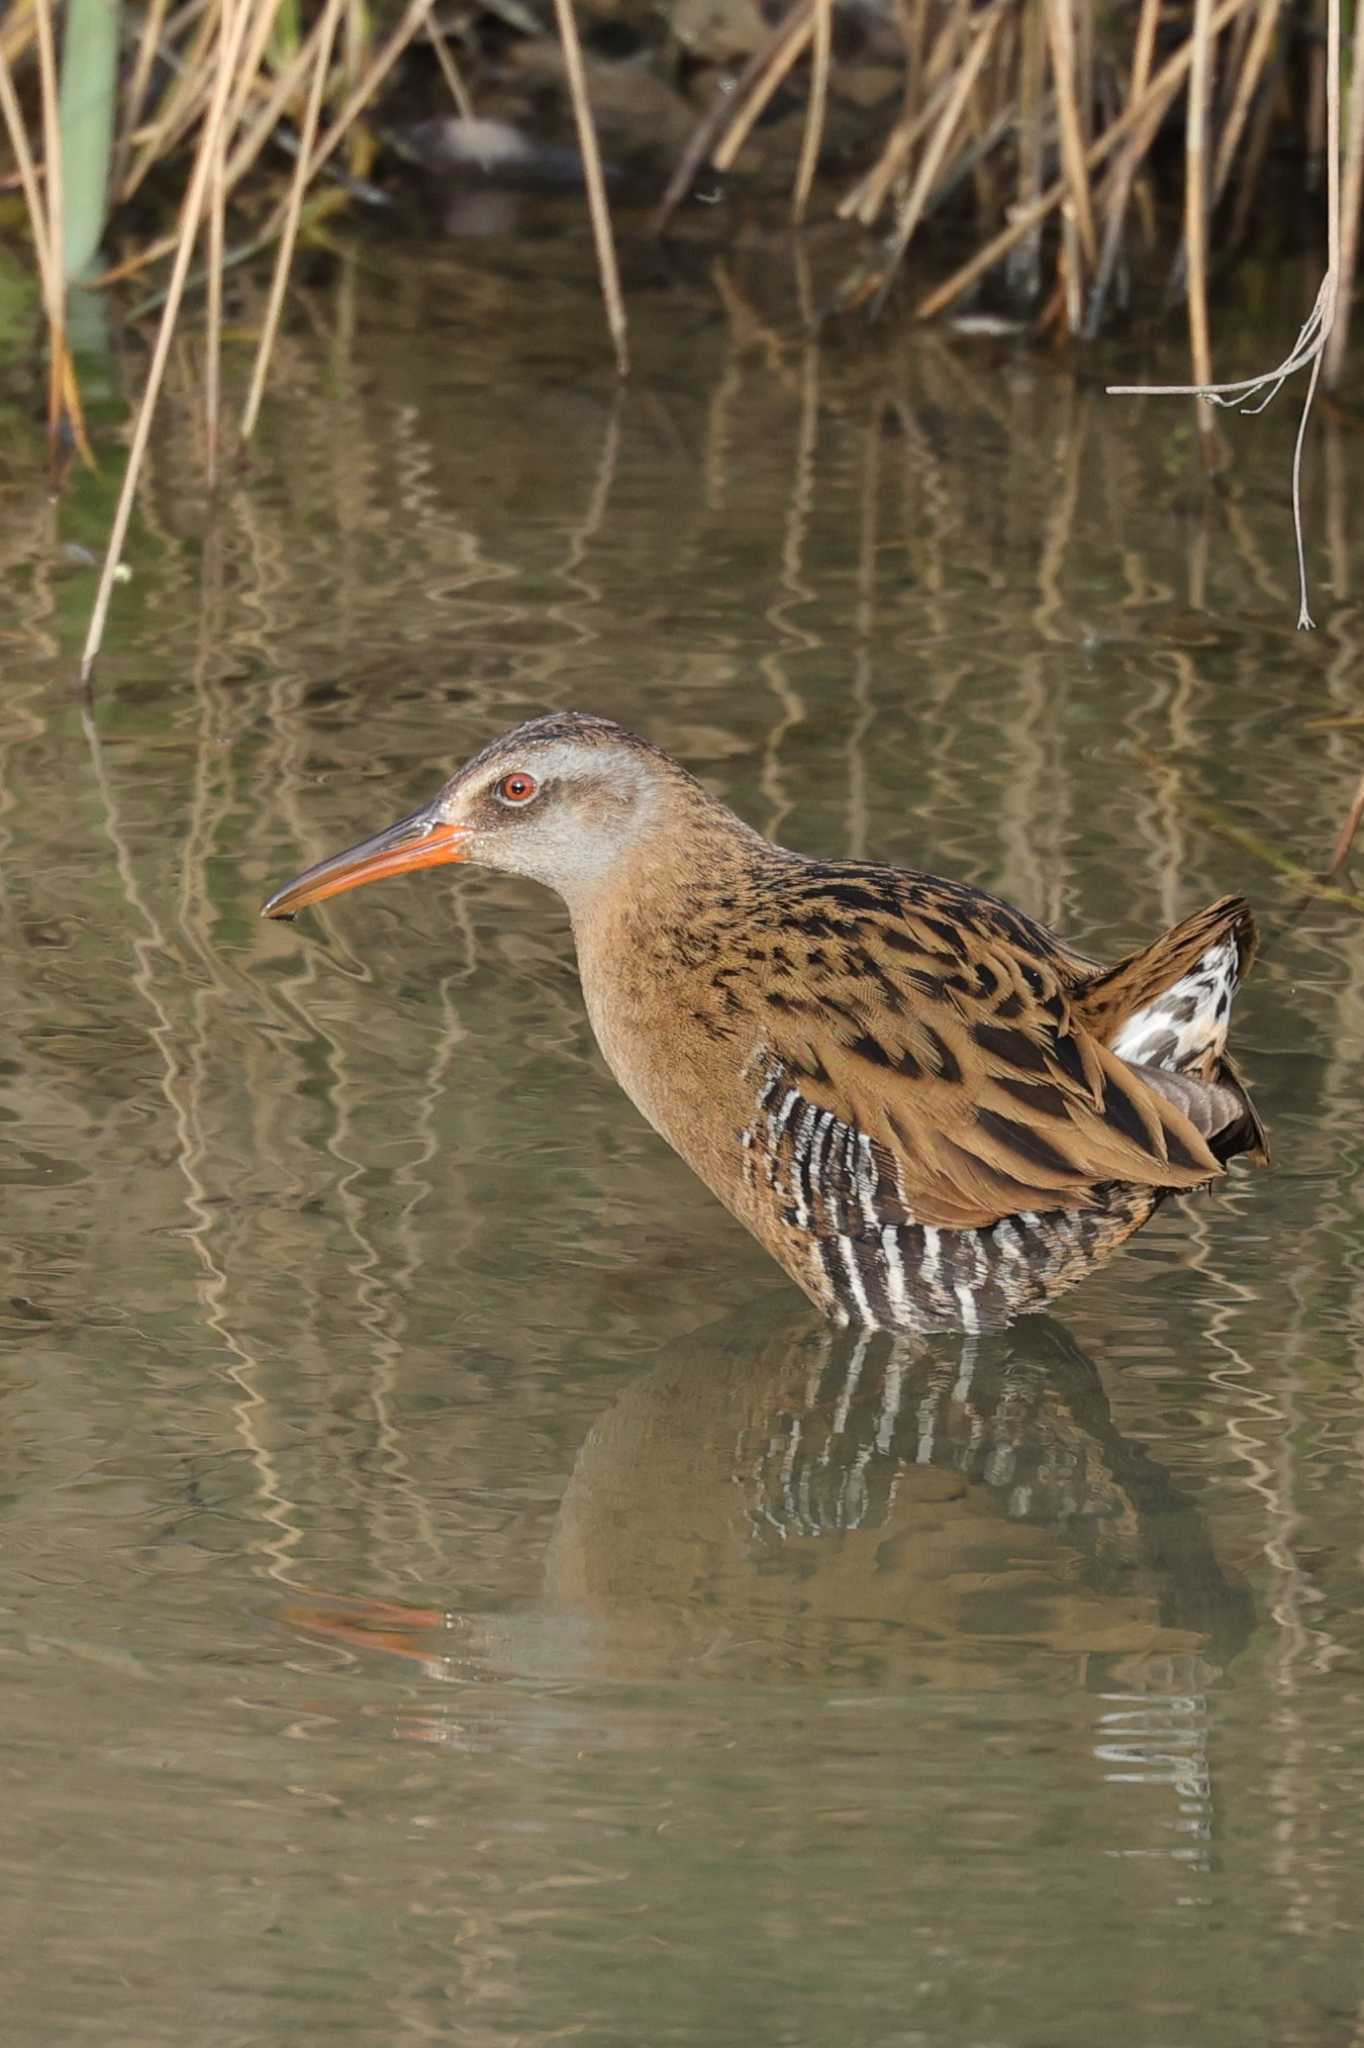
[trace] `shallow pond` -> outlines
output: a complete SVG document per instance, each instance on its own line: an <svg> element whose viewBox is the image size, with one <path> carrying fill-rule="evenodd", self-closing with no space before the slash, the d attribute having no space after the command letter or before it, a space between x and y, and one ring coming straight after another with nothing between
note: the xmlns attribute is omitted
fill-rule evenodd
<svg viewBox="0 0 1364 2048"><path fill-rule="evenodd" d="M629 254L638 374L622 396L609 375L587 252L574 232L427 248L369 240L318 262L296 297L259 441L206 496L195 347L178 356L92 709L70 690L92 579L61 548L102 535L111 481L95 478L48 514L28 435L0 490L0 921L4 951L0 1838L8 2040L29 2044L586 2043L878 2048L1242 2048L1363 2038L1364 1710L1362 1150L1364 931L1351 881L1303 906L1293 870L1322 865L1360 775L1363 546L1353 430L1328 420L1311 442L1309 511L1320 633L1295 635L1285 413L1226 427L1236 458L1217 490L1203 481L1188 409L1105 398L1100 376L1149 366L1119 354L1069 369L1015 341L924 331L868 342L802 324L812 283L780 237L714 263ZM663 740L764 830L808 851L882 856L985 883L1112 956L1228 888L1253 897L1269 939L1235 1029L1277 1148L1274 1170L1179 1205L1043 1321L914 1355L830 1333L613 1089L588 1038L560 907L528 886L480 873L412 877L272 928L256 908L296 868L400 814L504 724L564 704L607 712ZM133 349L106 365L105 419L145 359ZM1292 338L1302 279L1256 318Z"/></svg>

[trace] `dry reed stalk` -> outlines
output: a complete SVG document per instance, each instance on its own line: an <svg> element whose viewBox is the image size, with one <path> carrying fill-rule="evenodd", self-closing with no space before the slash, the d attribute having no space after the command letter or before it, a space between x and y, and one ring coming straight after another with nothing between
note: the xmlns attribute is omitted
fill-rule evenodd
<svg viewBox="0 0 1364 2048"><path fill-rule="evenodd" d="M435 0L409 0L409 4L397 26L363 71L331 125L317 144L308 163L308 178L310 183L345 138L403 52L424 26ZM282 221L283 208L271 216L272 226L268 233L271 238Z"/></svg>
<svg viewBox="0 0 1364 2048"><path fill-rule="evenodd" d="M1101 203L1105 218L1104 238L1085 322L1081 331L1090 339L1098 332L1107 296L1119 259L1132 184L1153 140L1160 120L1156 116L1134 134L1111 171ZM1142 0L1127 96L1128 107L1139 102L1145 94L1150 75L1162 0Z"/></svg>
<svg viewBox="0 0 1364 2048"><path fill-rule="evenodd" d="M864 226L873 224L892 186L904 171L914 147L938 116L953 85L951 62L956 50L956 39L948 32L939 37L924 69L923 83L930 88L928 99L914 112L907 111L893 129L875 166L841 199L836 210L840 218L856 217Z"/></svg>
<svg viewBox="0 0 1364 2048"><path fill-rule="evenodd" d="M210 490L216 481L220 403L224 236L225 224L222 141L221 131L215 145L210 172L207 208L208 226L204 402L206 474Z"/></svg>
<svg viewBox="0 0 1364 2048"><path fill-rule="evenodd" d="M1346 158L1342 190L1343 225L1340 256L1341 272L1335 325L1327 342L1323 376L1328 390L1338 383L1343 369L1351 319L1353 288L1359 253L1361 199L1364 195L1364 7L1356 5L1348 112Z"/></svg>
<svg viewBox="0 0 1364 2048"><path fill-rule="evenodd" d="M961 120L965 106L1003 16L999 7L995 7L981 20L968 55L959 68L940 119L920 161L913 186L904 203L885 262L885 275L873 303L873 317L880 311L896 271L922 215L923 209L949 144Z"/></svg>
<svg viewBox="0 0 1364 2048"><path fill-rule="evenodd" d="M1130 139L1101 191L1099 203L1105 219L1104 239L1082 333L1092 340L1099 331L1121 253L1128 209L1132 200L1133 185L1155 139L1166 110L1163 104ZM1148 240L1153 239L1152 224L1147 220Z"/></svg>
<svg viewBox="0 0 1364 2048"><path fill-rule="evenodd" d="M265 55L266 45L284 0L258 0L249 39L241 55L223 123L228 139L234 133L241 120L247 100L257 90ZM231 0L219 0L225 7Z"/></svg>
<svg viewBox="0 0 1364 2048"><path fill-rule="evenodd" d="M1045 0L1047 25L1065 178L1069 189L1069 205L1085 263L1092 271L1097 253L1082 116L1077 90L1077 61L1072 0Z"/></svg>
<svg viewBox="0 0 1364 2048"><path fill-rule="evenodd" d="M474 119L474 105L443 32L433 14L427 19L426 32L459 115L463 120Z"/></svg>
<svg viewBox="0 0 1364 2048"><path fill-rule="evenodd" d="M307 167L316 132L337 29L346 0L328 0L321 22L322 34L317 47L304 118L266 312L241 425L242 439L249 439L255 428L284 301L307 183Z"/></svg>
<svg viewBox="0 0 1364 2048"><path fill-rule="evenodd" d="M812 39L815 31L815 13L813 4L801 29L782 49L775 53L766 72L758 79L743 105L735 109L733 118L711 154L712 166L723 173L730 170L757 122Z"/></svg>
<svg viewBox="0 0 1364 2048"><path fill-rule="evenodd" d="M1308 102L1306 116L1306 143L1309 171L1313 185L1326 145L1327 103L1327 61L1323 46L1329 32L1325 0L1312 0L1312 20L1308 38L1307 59L1309 70Z"/></svg>
<svg viewBox="0 0 1364 2048"><path fill-rule="evenodd" d="M133 141L141 115L163 31L168 0L152 0L143 16L136 53L126 89L122 95L122 118L110 168L110 191L120 191Z"/></svg>
<svg viewBox="0 0 1364 2048"><path fill-rule="evenodd" d="M1013 133L1016 123L1012 106L1007 106L975 138L963 141L936 182L925 204L923 218L927 219L951 198L967 178L978 181L990 157ZM988 61L975 88L975 97L979 97L984 88L989 66ZM1009 16L1005 15L997 40L1004 43L1008 38ZM992 203L988 211L996 211Z"/></svg>
<svg viewBox="0 0 1364 2048"><path fill-rule="evenodd" d="M1027 234L1062 203L1071 187L1063 177L1051 186L1038 200L1018 211L1011 223L915 306L915 318L931 319L987 272ZM1092 172L1145 121L1157 113L1162 114L1182 85L1192 62L1191 48L1186 44L1172 54L1152 79L1142 99L1128 106L1090 146L1084 156L1086 172ZM1251 0L1221 0L1212 17L1213 33L1219 32Z"/></svg>
<svg viewBox="0 0 1364 2048"><path fill-rule="evenodd" d="M1212 0L1194 0L1193 35L1194 52L1189 78L1186 132L1185 217L1185 243L1187 259L1187 298L1191 356L1195 383L1201 386L1211 382L1211 355L1207 297L1208 172L1206 143L1207 119L1211 87L1213 44L1209 29ZM1213 443L1213 420L1211 410L1196 403L1196 419L1206 461Z"/></svg>
<svg viewBox="0 0 1364 2048"><path fill-rule="evenodd" d="M46 207L22 111L15 90L8 56L0 42L0 103L9 137L28 214L39 274L40 287L45 306L50 305L52 288L49 272L53 257Z"/></svg>
<svg viewBox="0 0 1364 2048"><path fill-rule="evenodd" d="M194 22L195 36L187 52L176 58L176 76L155 116L146 127L139 150L119 189L119 199L124 202L131 198L157 162L170 153L195 122L210 90L207 80L213 76L208 54L215 40L216 11L205 10Z"/></svg>
<svg viewBox="0 0 1364 2048"><path fill-rule="evenodd" d="M1213 178L1213 205L1218 204L1225 190L1255 94L1270 53L1282 6L1282 0L1262 0L1238 71L1235 94L1220 136Z"/></svg>
<svg viewBox="0 0 1364 2048"><path fill-rule="evenodd" d="M924 60L928 37L928 12L930 0L898 0L897 13L899 30L904 52L904 66L902 124L911 125L918 115L923 86L928 82L928 66Z"/></svg>
<svg viewBox="0 0 1364 2048"><path fill-rule="evenodd" d="M792 219L797 226L803 221L817 167L826 119L828 86L832 46L832 24L833 0L815 0L811 82L801 153L792 201Z"/></svg>
<svg viewBox="0 0 1364 2048"><path fill-rule="evenodd" d="M51 357L49 376L49 455L54 477L60 465L60 424L66 424L78 453L89 469L96 467L86 433L78 385L66 337L65 306L66 290L62 267L60 221L51 220L7 57L0 43L0 103L11 142L30 225L49 334Z"/></svg>
<svg viewBox="0 0 1364 2048"><path fill-rule="evenodd" d="M82 655L79 681L88 685L99 649L157 400L164 374L188 269L203 211L209 175L232 80L250 15L249 0L244 0L224 25L223 60L215 72L211 99L181 213L181 234L142 400L136 419L125 472Z"/></svg>
<svg viewBox="0 0 1364 2048"><path fill-rule="evenodd" d="M1046 136L1046 28L1040 9L1032 6L1023 12L1018 63L1015 130L1018 171L1015 208L1020 210L1035 202L1042 189ZM1009 276L1010 289L1030 305L1040 291L1041 225L1027 233L1010 257Z"/></svg>
<svg viewBox="0 0 1364 2048"><path fill-rule="evenodd" d="M1254 203L1259 191L1261 174L1275 120L1275 94L1265 90L1250 118L1249 135L1244 148L1235 185L1235 198L1230 221L1222 236L1223 248L1233 250L1240 246L1248 230Z"/></svg>
<svg viewBox="0 0 1364 2048"><path fill-rule="evenodd" d="M981 72L967 97L963 111L963 136L967 139L948 176L952 189L966 176L970 176L974 182L976 215L984 220L993 217L994 210L991 198L986 143L989 124L981 99L986 82L985 75ZM960 50L965 53L970 48L972 24L970 0L955 0L954 23Z"/></svg>
<svg viewBox="0 0 1364 2048"><path fill-rule="evenodd" d="M1016 13L1008 13L971 105L976 134L973 171L982 219L1003 218L1007 207L1005 196L1006 173L991 163L995 150L1016 129L1016 108L1013 82L1017 75L1021 37Z"/></svg>
<svg viewBox="0 0 1364 2048"><path fill-rule="evenodd" d="M591 107L572 0L555 0L555 8L585 175L590 218L593 231L603 298L619 377L627 378L630 369L626 318L598 142Z"/></svg>
<svg viewBox="0 0 1364 2048"><path fill-rule="evenodd" d="M173 47L190 28L218 4L218 0L184 0L184 2L169 19L166 25L166 45Z"/></svg>
<svg viewBox="0 0 1364 2048"><path fill-rule="evenodd" d="M45 306L49 335L48 436L50 463L56 471L67 378L66 283L63 271L63 216L62 157L59 122L59 95L50 0L36 0L35 18L40 77L46 206L49 258L45 281Z"/></svg>
<svg viewBox="0 0 1364 2048"><path fill-rule="evenodd" d="M228 160L226 181L229 193L253 165L275 132L285 109L295 99L309 77L324 32L323 20L320 16L303 39L290 62L280 70L252 116L243 120L241 137Z"/></svg>
<svg viewBox="0 0 1364 2048"><path fill-rule="evenodd" d="M802 35L810 23L814 0L799 0L750 59L729 91L717 92L708 111L696 125L649 225L652 233L662 235L678 205L685 198L710 151L755 83L790 39Z"/></svg>
<svg viewBox="0 0 1364 2048"><path fill-rule="evenodd" d="M1341 273L1340 110L1341 0L1328 0L1328 22L1326 86L1328 266L1317 297L1291 351L1274 369L1254 377L1221 384L1207 382L1177 386L1108 387L1110 395L1184 395L1244 411L1261 412L1277 395L1290 375L1309 367L1309 379L1295 440L1292 470L1292 499L1300 594L1298 630L1312 630L1314 623L1310 613L1301 502L1301 470L1306 431L1326 349L1335 323Z"/></svg>

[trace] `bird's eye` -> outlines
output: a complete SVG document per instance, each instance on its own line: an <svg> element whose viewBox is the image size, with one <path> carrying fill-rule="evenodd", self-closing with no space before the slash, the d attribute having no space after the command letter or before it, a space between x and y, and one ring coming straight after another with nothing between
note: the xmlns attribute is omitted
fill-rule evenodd
<svg viewBox="0 0 1364 2048"><path fill-rule="evenodd" d="M515 805L523 805L531 801L538 793L539 785L535 778L523 772L514 772L504 777L497 786L496 794L501 801Z"/></svg>

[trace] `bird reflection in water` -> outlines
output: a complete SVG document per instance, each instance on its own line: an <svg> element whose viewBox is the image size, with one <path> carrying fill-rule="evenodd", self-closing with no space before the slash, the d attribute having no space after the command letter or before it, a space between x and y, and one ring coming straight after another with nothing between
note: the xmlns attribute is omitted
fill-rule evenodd
<svg viewBox="0 0 1364 2048"><path fill-rule="evenodd" d="M1199 1512L1156 1459L1118 1431L1097 1369L1056 1321L1032 1317L997 1335L924 1340L814 1327L802 1316L775 1330L767 1312L691 1336L599 1416L578 1453L546 1552L541 1605L528 1615L471 1619L359 1599L291 1604L288 1621L333 1641L418 1659L436 1676L462 1681L519 1673L584 1680L707 1680L1008 1687L1080 1682L1091 1691L1178 1694L1200 1691L1243 1643L1252 1619L1246 1594L1220 1567Z"/></svg>

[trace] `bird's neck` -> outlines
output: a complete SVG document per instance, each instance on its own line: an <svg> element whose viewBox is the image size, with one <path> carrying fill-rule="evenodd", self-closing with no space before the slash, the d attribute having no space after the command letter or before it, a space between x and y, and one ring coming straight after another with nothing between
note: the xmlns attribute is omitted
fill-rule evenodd
<svg viewBox="0 0 1364 2048"><path fill-rule="evenodd" d="M699 791L632 846L629 856L589 894L570 904L585 1002L600 1048L618 1081L645 1115L708 1179L696 1148L716 1106L715 1095L737 1081L739 1020L725 1014L730 983L724 972L736 934L761 899L764 873L785 857L729 812Z"/></svg>
<svg viewBox="0 0 1364 2048"><path fill-rule="evenodd" d="M612 949L629 937L636 949L654 934L682 939L710 921L716 905L739 890L752 887L754 877L766 863L783 858L761 835L690 780L662 790L649 823L606 869L584 879L583 886L564 890L580 954Z"/></svg>

